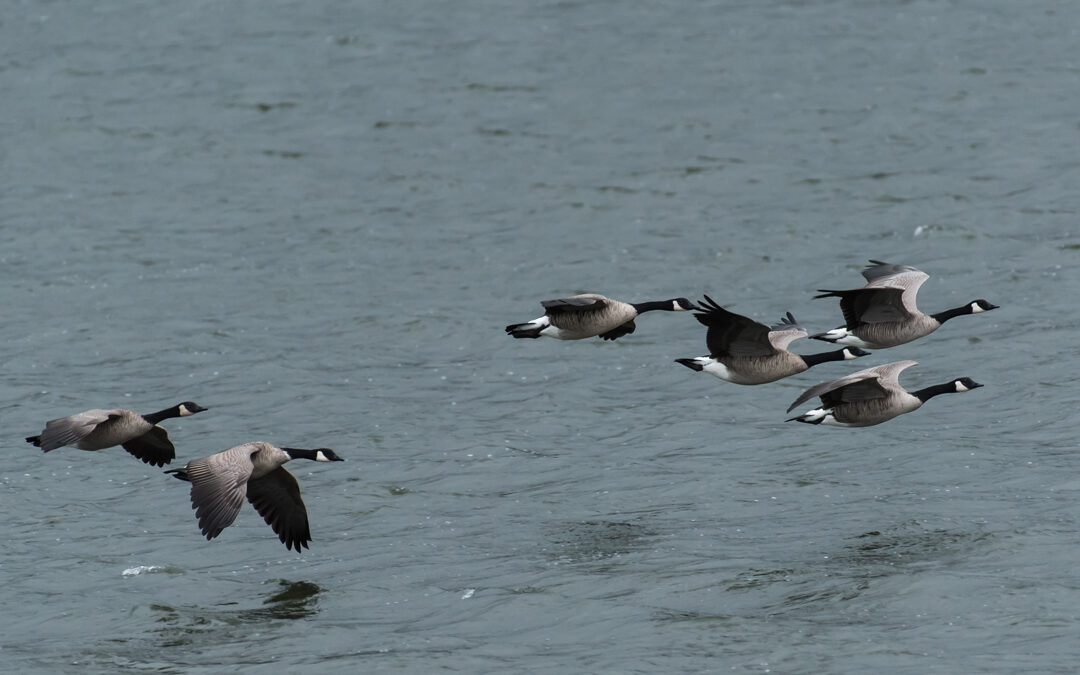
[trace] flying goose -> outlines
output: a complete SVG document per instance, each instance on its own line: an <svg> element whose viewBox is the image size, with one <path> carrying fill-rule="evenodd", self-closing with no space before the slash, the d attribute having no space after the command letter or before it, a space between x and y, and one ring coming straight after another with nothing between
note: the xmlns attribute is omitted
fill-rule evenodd
<svg viewBox="0 0 1080 675"><path fill-rule="evenodd" d="M917 409L934 396L945 393L964 392L983 386L966 376L911 392L906 391L898 382L899 373L909 367L917 365L917 361L905 360L865 369L838 379L819 384L807 390L788 407L787 412L804 402L816 396L821 398L821 406L788 420L814 424L823 424L846 427L872 426Z"/></svg>
<svg viewBox="0 0 1080 675"><path fill-rule="evenodd" d="M738 384L753 385L772 382L797 373L824 362L852 359L870 354L857 347L848 347L834 351L809 355L798 355L787 350L787 346L793 341L807 336L807 331L799 326L790 312L776 325L770 327L744 316L729 312L706 295L694 316L707 328L706 340L710 355L693 358L681 358L674 360L694 370L706 372L724 380Z"/></svg>
<svg viewBox="0 0 1080 675"><path fill-rule="evenodd" d="M861 272L868 282L863 288L848 290L835 290L819 289L820 294L813 298L839 297L846 324L830 331L809 336L814 339L871 349L881 349L905 343L930 334L948 320L957 316L988 311L998 307L981 298L961 306L930 315L922 313L916 306L916 297L919 287L930 277L926 273L908 265L895 265L871 259L870 264Z"/></svg>
<svg viewBox="0 0 1080 675"><path fill-rule="evenodd" d="M162 466L171 462L175 457L175 449L164 428L156 425L164 419L191 415L207 410L190 400L169 408L146 415L141 415L131 410L121 408L109 410L95 409L48 421L41 435L28 437L26 441L41 448L46 453L63 446L70 445L83 450L94 451L120 445L132 455L150 465Z"/></svg>
<svg viewBox="0 0 1080 675"><path fill-rule="evenodd" d="M189 461L185 467L165 471L181 480L192 482L191 500L201 531L209 541L216 537L235 520L245 496L288 548L299 552L311 541L307 514L296 478L282 466L291 459L305 459L323 462L344 460L328 448L312 449L280 448L265 442L249 442L203 458Z"/></svg>
<svg viewBox="0 0 1080 675"><path fill-rule="evenodd" d="M598 336L605 340L614 340L627 334L633 333L636 327L634 321L639 314L654 310L681 311L695 309L694 305L685 298L639 303L626 303L597 294L582 294L566 298L541 301L545 311L544 315L529 322L509 325L505 328L506 332L516 338L536 338L546 336L564 340L575 340Z"/></svg>

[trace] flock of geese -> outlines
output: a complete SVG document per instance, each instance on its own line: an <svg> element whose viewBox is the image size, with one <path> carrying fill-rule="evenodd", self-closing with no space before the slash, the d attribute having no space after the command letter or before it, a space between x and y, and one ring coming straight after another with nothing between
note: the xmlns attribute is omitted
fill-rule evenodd
<svg viewBox="0 0 1080 675"><path fill-rule="evenodd" d="M872 260L862 273L867 283L861 288L846 290L820 290L816 298L839 297L845 324L827 332L810 335L789 313L771 327L725 309L706 295L699 306L684 298L642 303L626 303L595 294L584 294L562 299L541 301L546 314L531 321L507 326L505 332L516 338L550 337L569 341L597 336L608 341L635 332L635 317L650 310L693 311L698 321L707 327L708 356L675 359L682 365L736 384L754 385L772 382L804 371L821 363L869 356L867 349L885 349L929 335L951 318L998 308L982 298L935 314L924 314L916 305L917 290L930 276L914 267ZM966 376L911 392L899 385L898 374L918 362L907 360L872 367L809 388L790 405L786 412L818 396L821 405L786 421L847 427L872 426L917 409L929 399L942 393L965 392L983 386ZM840 345L841 349L805 356L787 350L790 343L804 336Z"/></svg>
<svg viewBox="0 0 1080 675"><path fill-rule="evenodd" d="M726 310L706 295L699 306L684 298L642 303L626 303L593 293L542 302L545 314L531 321L507 326L506 332L516 338L551 337L568 341L595 337L611 341L636 331L635 318L648 310L691 311L706 328L707 356L675 359L684 366L739 385L766 384L802 372L823 362L855 359L869 354L865 349L882 349L902 344L930 334L951 318L992 310L997 307L982 299L934 314L924 314L916 307L916 294L929 275L912 267L871 260L865 271L866 286L850 290L821 290L817 298L838 297L846 324L830 331L811 335L789 313L772 327ZM311 540L308 518L297 481L282 465L297 458L321 462L344 461L330 449L281 448L258 440L188 462L184 467L164 472L191 484L190 497L199 527L209 541L234 522L246 498L287 547L300 552ZM982 386L966 376L908 393L897 381L901 371L918 363L909 359L872 367L809 388L787 410L818 396L821 405L787 421L854 427L875 425L914 410L935 395L968 391ZM25 439L46 453L66 445L93 452L118 445L147 464L162 467L176 458L175 449L160 421L188 416L207 410L190 400L145 416L128 409L95 409L48 421L42 433ZM796 354L786 349L794 340L807 337L841 345L837 350L807 355Z"/></svg>
<svg viewBox="0 0 1080 675"><path fill-rule="evenodd" d="M289 550L307 548L311 539L307 512L295 477L282 467L293 458L325 462L344 460L329 449L280 448L265 442L257 441L243 444L209 456L189 461L184 467L164 472L191 483L190 498L201 530L208 540L215 538L237 517L245 496ZM166 419L189 416L207 410L194 402L186 401L177 405L154 413L143 415L128 409L94 409L49 421L40 435L27 437L26 441L48 452L64 446L94 451L119 445L146 464L161 467L175 459L175 449L166 432L158 423Z"/></svg>

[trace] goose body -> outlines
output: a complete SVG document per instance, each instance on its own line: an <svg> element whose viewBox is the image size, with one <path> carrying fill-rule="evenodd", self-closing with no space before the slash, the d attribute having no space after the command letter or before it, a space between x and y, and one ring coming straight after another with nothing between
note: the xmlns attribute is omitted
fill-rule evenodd
<svg viewBox="0 0 1080 675"><path fill-rule="evenodd" d="M294 476L282 467L291 459L307 459L315 461L344 461L331 450L322 448L312 450L277 447L269 443L259 441L243 444L209 456L189 461L185 467L165 471L179 479L191 482L191 500L201 531L211 541L234 521L245 498L249 501L289 549L307 548L311 539L306 508L301 498L299 486Z"/></svg>
<svg viewBox="0 0 1080 675"><path fill-rule="evenodd" d="M655 310L682 311L694 309L693 304L685 298L639 303L629 303L611 299L599 294L582 294L566 298L541 301L545 314L529 322L508 325L504 331L516 338L529 338L550 337L563 340L575 340L598 336L605 340L614 340L636 330L634 319L642 313Z"/></svg>
<svg viewBox="0 0 1080 675"><path fill-rule="evenodd" d="M928 279L929 275L911 266L891 264L871 259L870 264L861 273L868 282L863 288L847 290L832 290L820 289L815 298L839 297L846 325L823 333L812 335L811 338L869 349L880 349L906 343L932 333L946 321L957 316L988 311L998 307L981 298L964 305L931 315L925 314L916 307L916 296L921 285Z"/></svg>
<svg viewBox="0 0 1080 675"><path fill-rule="evenodd" d="M771 382L799 373L823 362L852 359L869 354L858 347L847 347L832 352L810 355L798 355L787 350L787 346L793 341L807 336L807 331L797 324L790 312L777 324L770 327L746 317L726 310L706 295L694 316L707 327L706 340L710 355L700 357L675 359L680 363L696 371L708 373L724 380L738 384L753 385Z"/></svg>
<svg viewBox="0 0 1080 675"><path fill-rule="evenodd" d="M964 392L983 386L967 377L960 378L912 392L905 390L898 382L899 373L909 367L917 365L916 361L906 360L869 368L844 377L814 386L806 391L788 407L788 413L802 403L815 397L820 397L821 406L786 421L798 421L806 423L850 427L872 426L920 408L931 397L945 393Z"/></svg>
<svg viewBox="0 0 1080 675"><path fill-rule="evenodd" d="M92 409L66 417L48 421L45 428L40 435L27 437L26 441L41 448L46 453L63 446L72 446L83 450L94 451L120 445L131 454L146 463L157 466L163 466L175 458L175 449L164 428L158 426L158 422L168 418L188 416L207 410L193 402L187 401L175 406L150 414L143 415L128 409Z"/></svg>

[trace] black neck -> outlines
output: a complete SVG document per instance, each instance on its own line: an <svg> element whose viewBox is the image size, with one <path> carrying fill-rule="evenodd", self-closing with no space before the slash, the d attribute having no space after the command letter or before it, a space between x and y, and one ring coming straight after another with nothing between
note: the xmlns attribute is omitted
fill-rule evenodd
<svg viewBox="0 0 1080 675"><path fill-rule="evenodd" d="M946 310L936 314L930 316L941 324L952 318L963 315L972 313L971 305L969 304L955 308Z"/></svg>
<svg viewBox="0 0 1080 675"><path fill-rule="evenodd" d="M287 448L281 448L285 452L293 459L301 459L316 460L318 451L317 449L309 449Z"/></svg>
<svg viewBox="0 0 1080 675"><path fill-rule="evenodd" d="M639 303L630 303L639 314L644 312L656 310L664 310L673 311L675 303L674 299L670 300L660 301L654 301Z"/></svg>
<svg viewBox="0 0 1080 675"><path fill-rule="evenodd" d="M151 424L156 424L162 420L181 416L179 405L153 413L144 415L143 416L144 419Z"/></svg>
<svg viewBox="0 0 1080 675"><path fill-rule="evenodd" d="M832 361L836 361L845 360L846 357L844 348L839 350L809 355L800 355L808 367L812 367L821 363Z"/></svg>
<svg viewBox="0 0 1080 675"><path fill-rule="evenodd" d="M918 398L924 403L931 398L937 395L947 393L956 393L956 388L954 382L942 383L944 384L934 385L911 393Z"/></svg>

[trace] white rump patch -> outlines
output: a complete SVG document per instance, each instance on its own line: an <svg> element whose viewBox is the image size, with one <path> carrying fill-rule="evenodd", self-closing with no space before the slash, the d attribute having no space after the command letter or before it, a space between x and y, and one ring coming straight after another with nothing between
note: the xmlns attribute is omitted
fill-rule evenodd
<svg viewBox="0 0 1080 675"><path fill-rule="evenodd" d="M824 409L814 409L800 415L800 418L812 423L817 422L831 416L830 412Z"/></svg>
<svg viewBox="0 0 1080 675"><path fill-rule="evenodd" d="M835 343L847 346L852 346L867 349L873 349L875 346L848 332L847 328L831 330L825 335L826 339ZM841 336L835 339L831 335L838 332Z"/></svg>
<svg viewBox="0 0 1080 675"><path fill-rule="evenodd" d="M693 360L704 369L703 371L725 381L736 382L732 373L724 364L711 357L698 357Z"/></svg>

